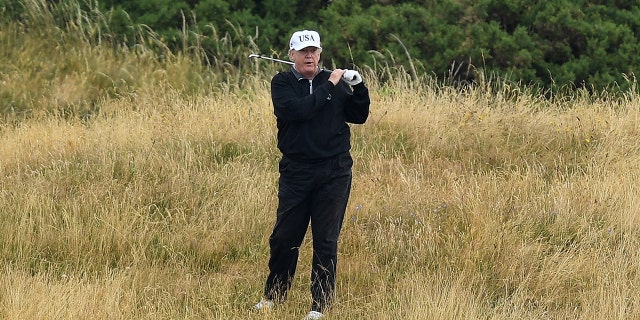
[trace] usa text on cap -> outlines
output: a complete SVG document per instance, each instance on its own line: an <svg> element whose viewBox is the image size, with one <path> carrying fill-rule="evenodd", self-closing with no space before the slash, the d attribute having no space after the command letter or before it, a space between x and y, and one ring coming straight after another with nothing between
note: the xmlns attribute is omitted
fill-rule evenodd
<svg viewBox="0 0 640 320"><path fill-rule="evenodd" d="M298 51L303 49L307 47L314 47L321 48L320 39L319 35L316 31L304 30L300 31L294 32L291 38L290 43L290 49Z"/></svg>

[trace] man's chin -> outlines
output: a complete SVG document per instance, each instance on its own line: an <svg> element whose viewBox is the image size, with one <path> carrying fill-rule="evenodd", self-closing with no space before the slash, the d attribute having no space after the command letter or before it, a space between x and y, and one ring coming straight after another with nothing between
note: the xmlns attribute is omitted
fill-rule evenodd
<svg viewBox="0 0 640 320"><path fill-rule="evenodd" d="M299 69L298 68L298 72L299 72L306 77L310 77L314 76L317 71L317 66L308 66L306 65Z"/></svg>

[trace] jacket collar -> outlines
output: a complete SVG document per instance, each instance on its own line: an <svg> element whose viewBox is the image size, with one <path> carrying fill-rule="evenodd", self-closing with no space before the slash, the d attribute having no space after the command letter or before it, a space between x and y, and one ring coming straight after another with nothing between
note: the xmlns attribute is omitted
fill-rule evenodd
<svg viewBox="0 0 640 320"><path fill-rule="evenodd" d="M296 70L294 66L293 67L292 65L291 70L297 79L299 81L304 79L307 80L309 80L300 73ZM322 70L319 66L316 73L314 76L314 79Z"/></svg>

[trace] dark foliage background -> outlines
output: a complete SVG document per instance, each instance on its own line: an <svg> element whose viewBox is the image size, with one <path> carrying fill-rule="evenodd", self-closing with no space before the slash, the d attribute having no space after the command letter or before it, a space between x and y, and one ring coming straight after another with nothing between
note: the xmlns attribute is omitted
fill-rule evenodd
<svg viewBox="0 0 640 320"><path fill-rule="evenodd" d="M49 4L74 2L88 12L100 11L104 17L104 22L117 44L135 45L141 41L141 30L151 30L173 51L184 51L196 45L204 63L221 62L241 67L247 57L238 53L249 51L282 58L286 56L288 37L294 31L302 28L319 30L322 38L324 64L330 67L358 68L381 66L403 68L413 75L428 73L443 79L471 80L479 75L494 76L521 84L549 88L558 87L585 88L592 91L628 89L640 65L640 6L637 1L625 0L442 0L403 1L381 0L286 1L282 0L106 0L96 1L59 0ZM22 1L0 0L2 19L24 20Z"/></svg>

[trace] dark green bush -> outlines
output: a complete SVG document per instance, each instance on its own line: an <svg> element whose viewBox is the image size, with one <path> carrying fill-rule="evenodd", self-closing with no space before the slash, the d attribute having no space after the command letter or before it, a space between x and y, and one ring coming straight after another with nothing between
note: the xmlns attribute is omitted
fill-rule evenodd
<svg viewBox="0 0 640 320"><path fill-rule="evenodd" d="M470 63L474 70L525 85L532 84L547 88L562 87L585 88L589 90L628 90L640 65L640 5L635 1L607 0L554 0L550 1L502 0L455 0L433 1L347 0L293 2L281 0L250 1L230 0L105 0L97 2L90 0L31 1L0 0L0 14L3 21L23 20L25 3L50 3L53 8L64 3L77 3L85 10L94 11L97 4L104 17L103 22L117 44L135 45L145 41L150 31L172 51L195 53L207 64L223 63L241 68L248 51L286 58L288 36L296 29L308 28L320 31L324 45L324 65L347 68L384 66L396 68L418 74L429 74L444 79L452 75L452 67Z"/></svg>

